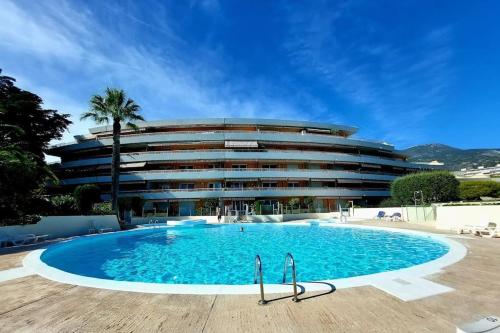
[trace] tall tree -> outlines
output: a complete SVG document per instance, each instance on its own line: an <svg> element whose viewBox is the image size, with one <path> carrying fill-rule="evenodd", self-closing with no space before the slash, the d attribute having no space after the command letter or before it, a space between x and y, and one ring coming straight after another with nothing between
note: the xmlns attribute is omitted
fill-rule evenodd
<svg viewBox="0 0 500 333"><path fill-rule="evenodd" d="M113 123L113 136L112 159L111 174L112 172L112 210L117 213L119 187L120 165L120 137L122 122L127 127L136 130L137 128L136 121L142 121L145 119L137 113L140 111L140 106L135 103L133 99L127 98L126 93L120 89L106 88L104 96L98 95L94 95L90 101L90 111L83 113L80 119L91 119L98 124L106 124Z"/></svg>
<svg viewBox="0 0 500 333"><path fill-rule="evenodd" d="M39 163L43 165L44 153L52 139L60 139L70 123L69 114L62 114L55 110L42 108L43 100L38 96L28 91L23 90L15 86L15 79L7 76L0 76L0 136L3 145L15 144L23 150L32 153L36 156Z"/></svg>
<svg viewBox="0 0 500 333"><path fill-rule="evenodd" d="M16 87L14 78L0 75L0 225L34 223L39 220L39 216L47 202L41 197L47 178L54 176L45 163L43 153L51 140L60 138L70 123L68 114L59 114L56 110L42 109L42 100L39 96Z"/></svg>

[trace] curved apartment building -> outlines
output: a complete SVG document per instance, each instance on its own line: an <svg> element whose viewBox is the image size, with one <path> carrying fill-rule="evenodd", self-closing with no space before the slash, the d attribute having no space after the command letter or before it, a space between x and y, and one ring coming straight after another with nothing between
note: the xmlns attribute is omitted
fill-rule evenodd
<svg viewBox="0 0 500 333"><path fill-rule="evenodd" d="M222 118L139 122L139 131L121 131L121 162L120 197L140 197L145 200L144 213L163 213L171 215L214 215L214 204L225 208L225 212L255 209L258 202L258 213L274 213L295 207L306 207L314 212L336 211L349 200L361 205L373 204L389 196L389 183L398 176L418 170L425 166L410 163L389 144L350 138L357 130L353 127L322 123L280 120ZM59 178L61 190L71 190L77 185L90 183L99 185L105 197L109 198L111 178L112 126L90 128L90 134L75 137L76 142L51 146L49 154L61 157L61 163L53 166Z"/></svg>

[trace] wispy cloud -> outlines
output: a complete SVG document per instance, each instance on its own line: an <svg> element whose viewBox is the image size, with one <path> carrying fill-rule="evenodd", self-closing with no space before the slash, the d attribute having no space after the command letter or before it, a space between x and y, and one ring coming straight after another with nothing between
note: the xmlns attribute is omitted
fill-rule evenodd
<svg viewBox="0 0 500 333"><path fill-rule="evenodd" d="M250 82L229 77L224 59L225 55L209 45L188 45L168 22L174 21L164 7L151 11L147 21L141 18L141 14L133 7L127 8L125 17L119 9L108 8L111 17L105 27L98 19L95 12L85 6L63 1L28 2L3 0L0 15L0 48L9 51L0 56L0 61L5 64L12 64L15 69L4 68L6 74L14 74L31 89L43 96L52 107L56 107L63 112L72 112L74 124L71 129L71 134L78 134L84 127L78 120L79 113L86 108L90 94L99 92L106 86L119 86L125 88L138 102L143 107L146 118L152 119L192 117L218 117L227 116L285 118L305 117L296 106L285 98L277 96L263 83L256 87ZM162 33L165 45L157 46L140 36L134 36L134 30L121 22L109 22L115 19L134 22ZM17 56L29 58L31 68L26 72L12 60ZM207 10L216 10L219 5L217 1L203 1L195 4ZM40 76L29 78L29 73L34 73L34 66L40 67ZM44 80L43 75L51 76L51 85Z"/></svg>
<svg viewBox="0 0 500 333"><path fill-rule="evenodd" d="M287 50L290 61L301 74L315 77L335 93L348 101L359 109L359 113L371 117L374 121L377 131L364 130L367 135L380 135L380 129L385 133L385 137L402 145L415 140L415 136L420 135L427 116L439 111L446 97L453 73L450 64L453 54L451 46L452 27L438 27L403 43L397 38L397 43L390 38L392 32L367 20L357 21L356 4L345 2L335 8L316 6L311 11L290 11L288 20L289 28L289 35L284 45ZM346 26L345 21L349 21L350 25Z"/></svg>

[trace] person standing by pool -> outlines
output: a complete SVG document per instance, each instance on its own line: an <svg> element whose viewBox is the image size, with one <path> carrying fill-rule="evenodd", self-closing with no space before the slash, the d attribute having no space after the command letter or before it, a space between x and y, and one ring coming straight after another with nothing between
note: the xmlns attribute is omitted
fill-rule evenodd
<svg viewBox="0 0 500 333"><path fill-rule="evenodd" d="M221 223L221 219L222 218L221 211L221 210L218 206L217 209L217 215L218 223Z"/></svg>

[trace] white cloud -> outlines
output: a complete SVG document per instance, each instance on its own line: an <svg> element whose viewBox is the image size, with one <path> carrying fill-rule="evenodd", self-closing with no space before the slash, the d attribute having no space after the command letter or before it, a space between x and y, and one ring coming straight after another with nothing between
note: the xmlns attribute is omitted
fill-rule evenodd
<svg viewBox="0 0 500 333"><path fill-rule="evenodd" d="M40 95L48 106L72 115L71 135L86 131L90 123L79 122L79 114L86 109L90 94L100 93L106 86L117 86L125 89L143 108L145 117L150 120L166 118L234 116L272 118L307 118L306 114L285 97L273 95L271 87L263 83L256 87L252 82L241 81L228 76L223 54L216 49L200 45L195 51L187 46L175 29L168 25L168 13L157 11L149 23L136 16L131 8L124 17L119 9L108 13L117 14L110 19L125 20L119 29L112 30L98 21L95 14L85 7L62 1L27 2L3 0L0 15L0 47L7 51L0 54L0 62L10 64L4 71L18 78L21 86ZM131 21L161 31L166 37L166 45L156 47L135 38L126 23ZM217 1L203 1L198 4L206 9L216 10L219 5ZM30 68L24 68L16 58L26 59ZM310 98L311 104L319 108L321 103Z"/></svg>

